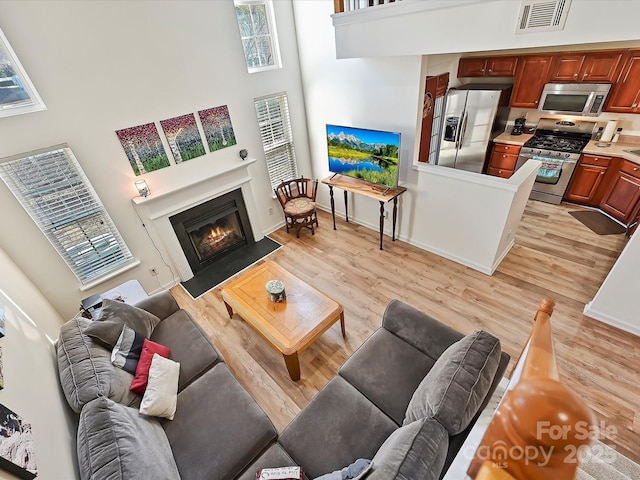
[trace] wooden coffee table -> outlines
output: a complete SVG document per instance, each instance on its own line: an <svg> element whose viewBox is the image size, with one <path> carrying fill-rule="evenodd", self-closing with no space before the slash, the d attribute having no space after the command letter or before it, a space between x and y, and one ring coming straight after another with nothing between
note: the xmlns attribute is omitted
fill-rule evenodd
<svg viewBox="0 0 640 480"><path fill-rule="evenodd" d="M276 263L267 260L263 264L251 269L223 288L221 293L229 315L233 316L234 310L274 348L282 354L291 379L295 381L300 380L300 368L298 354L309 346L339 319L341 324L342 336L346 337L343 307L338 303L290 273ZM285 286L286 300L280 304L269 300L265 285L268 281L274 279L281 280Z"/></svg>

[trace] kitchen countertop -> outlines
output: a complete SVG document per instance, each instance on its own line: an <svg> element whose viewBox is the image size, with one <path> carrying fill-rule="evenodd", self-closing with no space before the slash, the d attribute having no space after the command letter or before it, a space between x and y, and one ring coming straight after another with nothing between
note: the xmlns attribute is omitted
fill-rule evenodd
<svg viewBox="0 0 640 480"><path fill-rule="evenodd" d="M624 151L627 150L640 150L640 145L636 143L620 143L622 142L613 143L608 147L599 147L596 145L597 141L590 141L584 149L582 153L597 155L620 157L633 162L640 164L640 156Z"/></svg>
<svg viewBox="0 0 640 480"><path fill-rule="evenodd" d="M596 141L590 141L581 153L586 154L620 157L635 163L640 164L640 155L635 155L624 150L640 150L640 138L636 137L625 137L632 141L611 143L609 147L598 147ZM533 136L532 134L522 134L515 137L508 132L504 132L493 140L494 143L500 143L521 146ZM638 138L637 143L632 140Z"/></svg>
<svg viewBox="0 0 640 480"><path fill-rule="evenodd" d="M521 146L533 136L532 134L523 134L515 136L510 134L508 131L501 134L492 141L495 143L500 143Z"/></svg>

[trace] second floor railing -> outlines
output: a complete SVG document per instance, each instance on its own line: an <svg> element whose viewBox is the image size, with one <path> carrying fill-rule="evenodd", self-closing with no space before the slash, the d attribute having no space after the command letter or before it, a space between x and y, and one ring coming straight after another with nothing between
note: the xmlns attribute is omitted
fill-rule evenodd
<svg viewBox="0 0 640 480"><path fill-rule="evenodd" d="M363 9L374 7L379 5L383 5L398 2L402 0L334 0L334 9L335 13L340 13Z"/></svg>

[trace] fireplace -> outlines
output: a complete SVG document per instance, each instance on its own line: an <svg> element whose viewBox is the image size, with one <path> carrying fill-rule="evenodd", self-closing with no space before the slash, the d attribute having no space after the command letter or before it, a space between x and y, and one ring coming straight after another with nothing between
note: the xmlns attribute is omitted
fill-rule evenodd
<svg viewBox="0 0 640 480"><path fill-rule="evenodd" d="M240 248L255 243L241 189L235 190L169 217L170 222L179 241L185 255L194 274L202 270L207 266L222 259L229 254Z"/></svg>

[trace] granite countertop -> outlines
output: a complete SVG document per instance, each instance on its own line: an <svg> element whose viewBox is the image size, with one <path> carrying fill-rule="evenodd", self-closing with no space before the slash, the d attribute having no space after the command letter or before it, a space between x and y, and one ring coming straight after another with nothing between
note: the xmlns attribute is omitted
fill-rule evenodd
<svg viewBox="0 0 640 480"><path fill-rule="evenodd" d="M524 133L520 135L515 136L510 134L508 130L495 138L493 140L494 143L500 143L521 146L533 136L532 134L526 134Z"/></svg>
<svg viewBox="0 0 640 480"><path fill-rule="evenodd" d="M640 150L640 145L636 143L621 143L623 142L612 143L607 147L599 147L596 141L590 141L584 149L582 153L587 153L587 154L608 156L619 157L640 164L640 156L624 151L626 150Z"/></svg>

